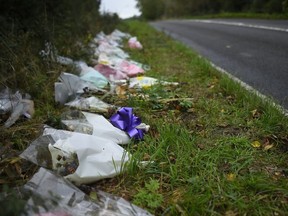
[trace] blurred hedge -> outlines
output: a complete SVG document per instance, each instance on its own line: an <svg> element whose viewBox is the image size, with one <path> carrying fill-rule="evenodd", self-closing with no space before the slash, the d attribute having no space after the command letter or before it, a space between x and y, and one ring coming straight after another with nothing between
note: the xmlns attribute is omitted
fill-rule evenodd
<svg viewBox="0 0 288 216"><path fill-rule="evenodd" d="M242 12L263 13L284 14L288 12L288 0L225 0L137 0L139 7L142 13L142 17L146 19L157 19L163 17L177 17L193 15L199 15L223 12Z"/></svg>
<svg viewBox="0 0 288 216"><path fill-rule="evenodd" d="M43 62L39 55L39 51L45 48L47 42L57 48L59 54L77 59L84 57L83 48L96 33L104 30L108 32L114 29L119 20L118 16L112 15L99 15L100 0L4 0L0 0L0 86L8 86L12 88L24 89L35 97L39 96L39 86L47 85L47 80L51 78L51 71L60 72L55 69L55 65L48 62Z"/></svg>

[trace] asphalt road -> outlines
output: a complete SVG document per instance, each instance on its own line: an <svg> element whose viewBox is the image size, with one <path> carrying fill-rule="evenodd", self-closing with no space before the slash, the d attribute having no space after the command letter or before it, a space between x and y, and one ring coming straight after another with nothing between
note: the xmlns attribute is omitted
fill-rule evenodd
<svg viewBox="0 0 288 216"><path fill-rule="evenodd" d="M232 19L215 19L211 20L169 20L150 23L153 27L168 34L172 37L181 41L195 50L202 56L206 58L216 65L220 67L268 97L274 98L278 104L282 105L286 109L288 109L288 20L277 21L273 20Z"/></svg>

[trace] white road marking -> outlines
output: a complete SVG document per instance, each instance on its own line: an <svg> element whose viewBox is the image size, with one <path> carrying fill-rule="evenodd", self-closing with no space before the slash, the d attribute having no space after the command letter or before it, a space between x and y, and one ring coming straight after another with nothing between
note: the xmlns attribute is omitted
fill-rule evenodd
<svg viewBox="0 0 288 216"><path fill-rule="evenodd" d="M224 69L216 65L203 56L199 54L197 55L201 58L202 58L206 59L210 64L213 67L220 72L226 75L231 79L237 83L238 83L245 89L253 94L257 95L259 97L263 100L269 103L281 112L286 117L288 117L288 110L276 103L270 98L261 93L254 88L228 72ZM275 28L262 26L261 28L272 30L288 32L288 29ZM163 29L164 33L165 33L175 39L175 40L179 40L179 38L177 39L175 37L177 34L170 32L167 30ZM218 24L222 24L224 23L219 23L219 21L204 20L190 20L188 21L206 22L210 21L211 23L218 22ZM229 22L224 22L225 24L228 23L227 25L236 25ZM257 27L252 25L248 25L248 27L255 28L259 28ZM240 22L241 26L247 25ZM182 40L182 42L186 47L187 45ZM230 44L225 47L230 48Z"/></svg>
<svg viewBox="0 0 288 216"><path fill-rule="evenodd" d="M281 112L282 112L284 116L288 117L288 110L287 110L278 104L277 104L268 97L258 91L251 86L244 82L238 78L232 75L224 69L216 65L210 61L209 60L210 65L216 69L220 72L226 75L231 79L237 83L238 83L245 89L261 98L263 100L269 103Z"/></svg>
<svg viewBox="0 0 288 216"><path fill-rule="evenodd" d="M195 22L205 23L214 24L220 24L225 25L238 26L242 27L255 28L269 30L280 31L284 32L288 32L288 29L286 28L274 27L270 26L258 25L251 24L247 24L240 22L231 22L215 20L190 20L188 21Z"/></svg>

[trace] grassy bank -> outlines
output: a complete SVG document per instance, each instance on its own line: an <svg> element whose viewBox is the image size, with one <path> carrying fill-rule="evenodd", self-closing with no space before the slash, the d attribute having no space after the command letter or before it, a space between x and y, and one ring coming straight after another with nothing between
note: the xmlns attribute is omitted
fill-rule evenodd
<svg viewBox="0 0 288 216"><path fill-rule="evenodd" d="M159 85L136 92L128 92L127 98L109 98L118 105L134 107L136 113L145 123L149 124L151 128L144 141L131 143L127 148L133 155L133 160L126 172L112 179L97 182L91 189L98 188L125 198L157 215L285 215L288 210L288 186L287 182L288 172L287 162L288 156L288 121L278 110L247 91L217 71L195 53L183 45L152 29L147 23L128 21L119 26L120 30L127 32L138 37L145 48L141 51L129 51L132 59L151 66L151 70L145 74L168 81L179 82L179 86L165 86ZM26 148L29 143L39 135L43 123L58 127L62 109L53 102L53 84L60 72L67 69L57 65L49 65L28 59L32 63L27 66L23 60L23 75L29 71L30 84L25 85L35 101L36 109L35 117L30 121L20 121L14 126L1 132L1 139L5 147L1 149L2 160L0 164L1 170L1 184L6 183L11 185L23 184L38 168L17 159L17 154ZM69 55L69 48L62 55ZM146 161L145 166L138 161Z"/></svg>
<svg viewBox="0 0 288 216"><path fill-rule="evenodd" d="M288 138L288 121L278 110L245 90L225 76L219 73L195 53L181 44L154 30L145 23L131 21L122 26L122 30L138 36L144 47L144 51L132 53L132 58L151 66L151 71L147 75L181 83L178 87L169 87L159 86L144 90L146 97L142 95L130 97L122 103L136 108L137 114L141 116L143 121L151 125L151 130L143 142L130 146L130 150L135 157L135 162L129 166L129 172L111 181L104 181L103 189L123 196L137 204L149 209L157 215L261 215L285 215L288 210L287 162ZM150 161L143 169L136 161Z"/></svg>

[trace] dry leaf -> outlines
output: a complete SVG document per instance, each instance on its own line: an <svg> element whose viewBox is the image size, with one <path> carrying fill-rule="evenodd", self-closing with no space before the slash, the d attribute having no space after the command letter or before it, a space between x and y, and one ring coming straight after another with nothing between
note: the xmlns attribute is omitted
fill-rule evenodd
<svg viewBox="0 0 288 216"><path fill-rule="evenodd" d="M117 95L121 98L124 99L122 98L126 98L127 87L125 86L117 86L115 90Z"/></svg>
<svg viewBox="0 0 288 216"><path fill-rule="evenodd" d="M258 112L257 109L255 109L251 111L253 118L257 113Z"/></svg>
<svg viewBox="0 0 288 216"><path fill-rule="evenodd" d="M264 150L266 151L272 148L273 147L275 146L272 144L268 144L270 145L265 145Z"/></svg>
<svg viewBox="0 0 288 216"><path fill-rule="evenodd" d="M236 175L232 173L230 173L226 175L226 179L229 181L234 181L236 177Z"/></svg>
<svg viewBox="0 0 288 216"><path fill-rule="evenodd" d="M225 216L238 216L236 215L238 214L231 210L229 210L225 212Z"/></svg>
<svg viewBox="0 0 288 216"><path fill-rule="evenodd" d="M19 162L21 159L20 157L13 157L15 158L11 158L9 163L12 164Z"/></svg>
<svg viewBox="0 0 288 216"><path fill-rule="evenodd" d="M254 143L253 141L251 145L255 148L260 148L261 147L261 143L258 141L254 141Z"/></svg>
<svg viewBox="0 0 288 216"><path fill-rule="evenodd" d="M197 145L198 148L202 150L205 148L205 145L201 143Z"/></svg>
<svg viewBox="0 0 288 216"><path fill-rule="evenodd" d="M145 161L149 161L151 157L149 154L145 153L143 157L144 162Z"/></svg>
<svg viewBox="0 0 288 216"><path fill-rule="evenodd" d="M266 138L264 143L263 146L264 151L266 151L272 148L273 147L275 146L272 144L270 144L270 142L268 138Z"/></svg>

